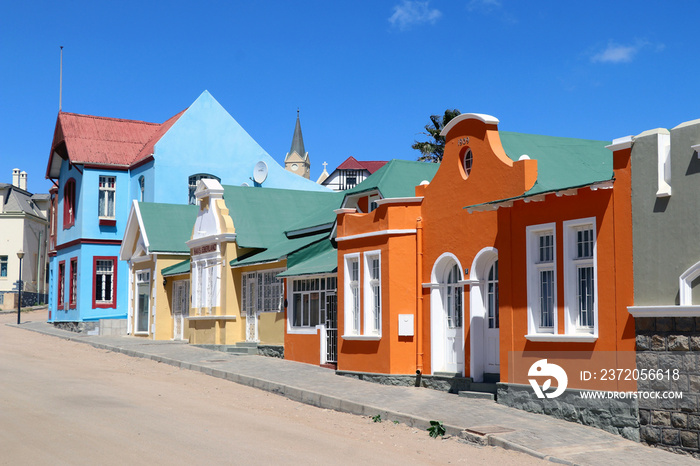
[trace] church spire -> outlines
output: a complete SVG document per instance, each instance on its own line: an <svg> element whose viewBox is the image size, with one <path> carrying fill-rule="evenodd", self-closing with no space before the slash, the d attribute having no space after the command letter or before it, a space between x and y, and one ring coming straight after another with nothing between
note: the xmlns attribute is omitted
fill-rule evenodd
<svg viewBox="0 0 700 466"><path fill-rule="evenodd" d="M310 178L310 162L308 154L305 149L303 139L300 122L299 109L297 109L297 117L291 147L285 158L285 169L308 179Z"/></svg>
<svg viewBox="0 0 700 466"><path fill-rule="evenodd" d="M299 109L297 109L297 115L296 124L293 136L292 143L289 154L291 154L295 152L301 156L305 158L306 152L304 146L303 138L300 123L299 113Z"/></svg>

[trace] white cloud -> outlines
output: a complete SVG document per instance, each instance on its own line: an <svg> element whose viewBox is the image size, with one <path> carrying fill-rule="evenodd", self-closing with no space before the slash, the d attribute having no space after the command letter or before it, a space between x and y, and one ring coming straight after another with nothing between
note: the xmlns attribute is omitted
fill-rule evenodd
<svg viewBox="0 0 700 466"><path fill-rule="evenodd" d="M414 25L425 23L434 24L442 15L441 11L429 8L429 1L404 0L401 4L394 6L394 12L389 19L390 23L401 30L405 30Z"/></svg>
<svg viewBox="0 0 700 466"><path fill-rule="evenodd" d="M635 45L622 45L610 42L606 49L592 56L591 61L595 63L627 63L632 61L634 57L644 45L644 43L639 43Z"/></svg>

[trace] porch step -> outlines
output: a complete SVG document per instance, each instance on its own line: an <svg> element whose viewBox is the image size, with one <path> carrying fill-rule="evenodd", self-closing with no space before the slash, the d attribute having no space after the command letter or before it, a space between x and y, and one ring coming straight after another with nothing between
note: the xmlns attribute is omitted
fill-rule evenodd
<svg viewBox="0 0 700 466"><path fill-rule="evenodd" d="M485 383L495 383L493 384L500 382L500 374L498 373L484 373L483 375L483 379Z"/></svg>
<svg viewBox="0 0 700 466"><path fill-rule="evenodd" d="M497 387L496 383L478 382L472 382L470 386L470 390L469 391L473 392L488 393L496 395L497 391Z"/></svg>
<svg viewBox="0 0 700 466"><path fill-rule="evenodd" d="M457 378L461 378L463 377L461 373L457 372L435 372L434 371L433 376L440 377Z"/></svg>
<svg viewBox="0 0 700 466"><path fill-rule="evenodd" d="M459 391L458 394L459 397L462 397L474 399L487 399L495 401L495 394L491 393L475 391Z"/></svg>
<svg viewBox="0 0 700 466"><path fill-rule="evenodd" d="M258 355L258 344L254 342L239 342L234 345L226 347L226 351L231 354L250 355Z"/></svg>

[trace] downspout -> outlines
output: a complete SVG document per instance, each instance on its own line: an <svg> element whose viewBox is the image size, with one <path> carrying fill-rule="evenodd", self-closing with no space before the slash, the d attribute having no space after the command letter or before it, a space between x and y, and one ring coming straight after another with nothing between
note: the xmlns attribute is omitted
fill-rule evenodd
<svg viewBox="0 0 700 466"><path fill-rule="evenodd" d="M416 346L416 373L419 378L423 371L423 342L422 331L423 309L422 276L423 251L422 244L422 218L418 217L416 221L416 293L416 317L415 326L417 343Z"/></svg>

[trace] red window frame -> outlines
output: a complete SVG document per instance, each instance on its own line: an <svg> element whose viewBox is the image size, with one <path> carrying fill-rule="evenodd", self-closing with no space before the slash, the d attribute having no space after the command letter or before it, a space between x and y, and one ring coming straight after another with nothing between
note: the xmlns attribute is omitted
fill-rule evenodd
<svg viewBox="0 0 700 466"><path fill-rule="evenodd" d="M64 187L63 206L63 229L67 229L71 227L75 224L75 185L75 180L71 177L66 183Z"/></svg>
<svg viewBox="0 0 700 466"><path fill-rule="evenodd" d="M58 265L58 272L57 295L57 309L62 310L64 309L64 294L65 272L65 261L60 261Z"/></svg>
<svg viewBox="0 0 700 466"><path fill-rule="evenodd" d="M77 270L78 261L77 257L70 258L70 265L69 288L69 309L76 309L77 299L77 278L78 268Z"/></svg>
<svg viewBox="0 0 700 466"><path fill-rule="evenodd" d="M95 309L99 308L104 309L108 308L117 309L117 268L118 260L117 256L93 256L93 262L92 305ZM111 289L112 295L112 301L109 303L97 302L96 298L97 276L97 260L111 260L113 264Z"/></svg>

